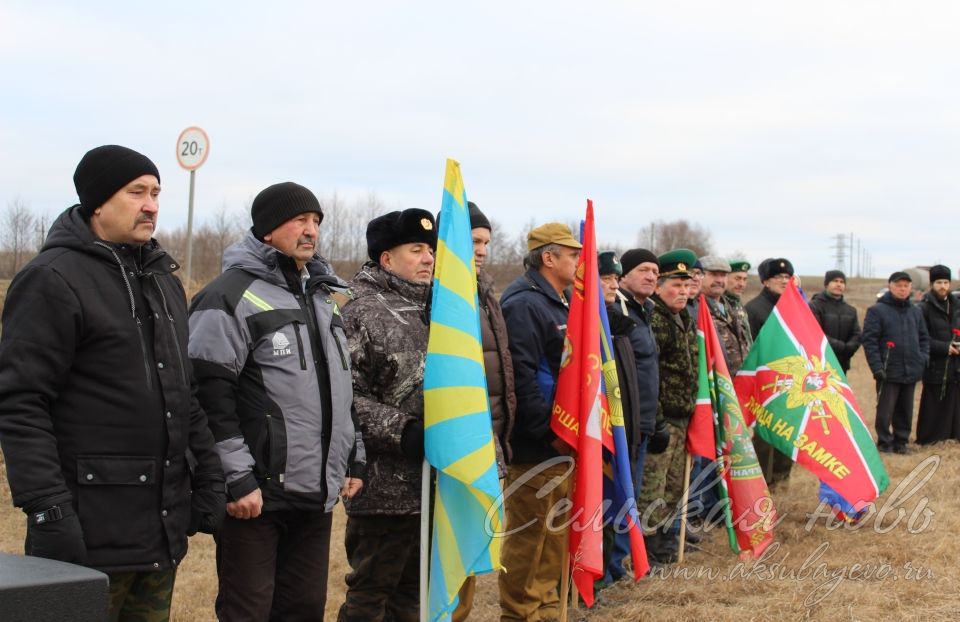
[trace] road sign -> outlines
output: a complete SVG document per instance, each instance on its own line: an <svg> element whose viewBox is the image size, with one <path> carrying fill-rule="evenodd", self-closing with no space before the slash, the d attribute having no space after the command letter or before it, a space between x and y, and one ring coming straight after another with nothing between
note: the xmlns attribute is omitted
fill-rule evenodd
<svg viewBox="0 0 960 622"><path fill-rule="evenodd" d="M177 141L177 160L181 167L189 171L194 171L204 164L209 154L209 139L205 131L199 127L191 126L182 131Z"/></svg>

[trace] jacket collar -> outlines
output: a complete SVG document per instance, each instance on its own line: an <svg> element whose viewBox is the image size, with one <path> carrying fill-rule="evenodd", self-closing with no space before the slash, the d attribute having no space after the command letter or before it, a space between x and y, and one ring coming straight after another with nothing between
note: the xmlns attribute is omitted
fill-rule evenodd
<svg viewBox="0 0 960 622"><path fill-rule="evenodd" d="M242 240L226 249L223 258L223 270L234 269L241 269L268 283L291 290L300 288L293 285L300 282L300 275L293 260L268 244L260 242L249 229ZM310 276L307 282L308 291L319 285L325 285L332 289L346 289L346 283L336 276L330 264L320 254L315 254L306 267Z"/></svg>
<svg viewBox="0 0 960 622"><path fill-rule="evenodd" d="M912 304L909 297L904 300L894 298L891 292L887 291L879 300L878 302L894 307L905 308L910 307Z"/></svg>
<svg viewBox="0 0 960 622"><path fill-rule="evenodd" d="M531 288L539 292L556 303L568 307L571 293L569 289L564 290L564 298L562 298L537 269L528 269L523 278L527 281Z"/></svg>

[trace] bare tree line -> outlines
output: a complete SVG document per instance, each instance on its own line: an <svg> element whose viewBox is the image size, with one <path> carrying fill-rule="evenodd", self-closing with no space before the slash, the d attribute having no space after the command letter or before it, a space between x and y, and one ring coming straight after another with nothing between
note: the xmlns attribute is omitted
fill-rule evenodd
<svg viewBox="0 0 960 622"><path fill-rule="evenodd" d="M374 192L351 202L334 193L320 198L324 216L320 230L319 249L341 277L349 280L367 258L365 232L368 221L388 211L387 206ZM193 231L193 282L187 287L193 291L221 273L224 250L242 238L250 225L249 204L232 209L225 203ZM0 214L0 279L10 279L41 249L52 219L47 216L33 213L25 201L16 197ZM523 260L527 253L527 233L540 222L530 219L516 232L507 231L497 220L491 219L492 241L485 267L498 284L505 284L523 271ZM638 237L638 245L658 253L681 246L693 249L698 255L710 252L712 247L709 233L702 227L680 220L669 223L658 221L642 229ZM175 258L184 258L186 254L186 224L169 230L161 229L156 236L164 248ZM597 248L624 251L620 246L599 243ZM579 238L579 223L568 223Z"/></svg>

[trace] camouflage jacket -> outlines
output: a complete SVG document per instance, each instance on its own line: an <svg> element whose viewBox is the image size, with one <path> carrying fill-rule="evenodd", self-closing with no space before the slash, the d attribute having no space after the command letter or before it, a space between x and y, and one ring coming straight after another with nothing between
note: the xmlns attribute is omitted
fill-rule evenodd
<svg viewBox="0 0 960 622"><path fill-rule="evenodd" d="M727 292L723 296L733 310L741 327L741 333L745 335L747 340L747 350L752 347L753 337L750 326L748 314L739 295Z"/></svg>
<svg viewBox="0 0 960 622"><path fill-rule="evenodd" d="M650 298L655 304L651 317L651 328L659 350L660 386L657 419L688 420L692 414L696 404L698 377L698 348L696 331L692 320L686 308L677 313L671 312L656 294Z"/></svg>
<svg viewBox="0 0 960 622"><path fill-rule="evenodd" d="M415 420L423 421L423 378L429 328L426 309L430 286L406 281L368 261L358 272L351 283L354 297L342 310L350 351L355 405L367 452L367 479L360 495L344 503L348 516L418 514L420 509L421 462L409 459L401 450L401 437L405 426Z"/></svg>
<svg viewBox="0 0 960 622"><path fill-rule="evenodd" d="M707 303L717 331L718 336L724 349L725 358L731 377L735 375L742 365L752 344L748 323L741 322L741 316L725 297L721 296L718 300L707 298Z"/></svg>

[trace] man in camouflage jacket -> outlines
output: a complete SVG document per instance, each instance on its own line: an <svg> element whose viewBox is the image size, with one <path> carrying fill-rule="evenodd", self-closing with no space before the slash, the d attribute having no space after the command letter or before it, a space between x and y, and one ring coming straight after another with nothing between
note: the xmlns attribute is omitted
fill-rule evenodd
<svg viewBox="0 0 960 622"><path fill-rule="evenodd" d="M693 321L687 309L687 280L691 278L689 271L696 259L690 251L682 249L659 256L660 271L656 293L651 297L655 304L651 319L651 326L659 351L660 386L657 419L666 421L670 439L664 452L647 456L643 476L644 486L639 498L639 511L642 516L652 504L657 504L645 526L645 532L657 522L657 528L648 539L648 555L653 562L668 563L675 560L677 544L674 511L682 498L686 457L685 443L688 423L696 404L698 373L698 345Z"/></svg>
<svg viewBox="0 0 960 622"><path fill-rule="evenodd" d="M741 259L732 259L729 264L731 268L727 278L727 286L723 296L733 310L739 324L741 334L745 337L747 352L753 344L753 338L747 313L742 301L742 297L747 285L749 272L751 265L748 261Z"/></svg>
<svg viewBox="0 0 960 622"><path fill-rule="evenodd" d="M724 295L730 270L730 263L721 257L715 256L707 256L700 259L705 272L702 288L720 341L724 348L725 360L731 376L735 375L742 365L752 344L748 324L742 323L734 307ZM747 317L744 311L743 317Z"/></svg>
<svg viewBox="0 0 960 622"><path fill-rule="evenodd" d="M367 481L361 493L344 504L348 518L344 543L352 571L347 577L347 596L338 620L371 622L387 619L403 622L419 621L419 536L421 475L424 452L423 380L429 328L427 304L433 272L436 231L432 214L423 210L394 211L369 222L366 234L370 261L363 265L351 283L354 296L343 311L352 364L354 401L367 452Z"/></svg>

